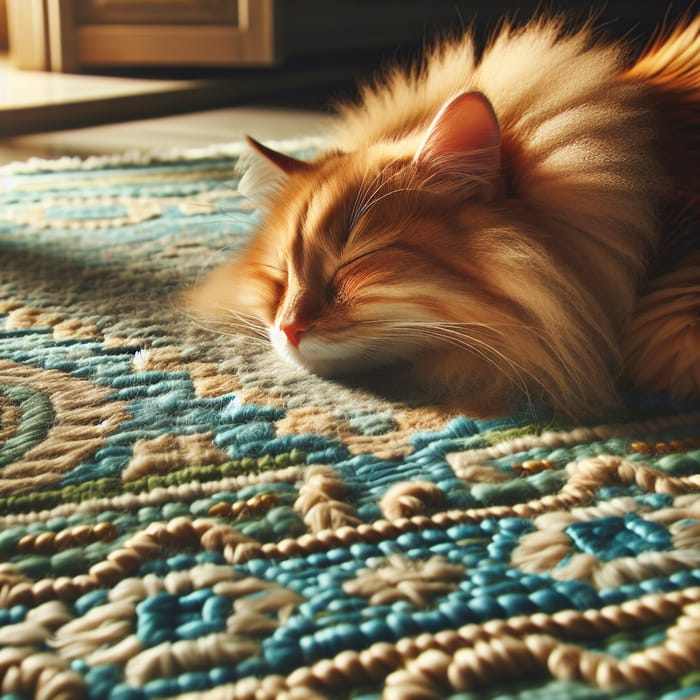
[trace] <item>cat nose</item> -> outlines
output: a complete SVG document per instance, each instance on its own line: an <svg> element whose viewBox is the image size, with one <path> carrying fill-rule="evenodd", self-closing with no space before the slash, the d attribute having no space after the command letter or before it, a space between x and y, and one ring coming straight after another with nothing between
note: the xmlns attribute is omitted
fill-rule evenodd
<svg viewBox="0 0 700 700"><path fill-rule="evenodd" d="M310 329L310 325L301 321L296 320L289 323L280 324L280 330L284 333L288 340L295 348L299 346L301 339L301 335Z"/></svg>

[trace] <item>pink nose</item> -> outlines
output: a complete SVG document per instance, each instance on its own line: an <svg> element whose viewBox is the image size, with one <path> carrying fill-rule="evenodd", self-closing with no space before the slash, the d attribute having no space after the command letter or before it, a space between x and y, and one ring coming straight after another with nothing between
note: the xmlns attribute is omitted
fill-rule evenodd
<svg viewBox="0 0 700 700"><path fill-rule="evenodd" d="M282 324L280 325L280 329L286 336L288 340L294 347L298 347L300 343L302 334L311 328L309 325L300 321L291 321L293 322Z"/></svg>

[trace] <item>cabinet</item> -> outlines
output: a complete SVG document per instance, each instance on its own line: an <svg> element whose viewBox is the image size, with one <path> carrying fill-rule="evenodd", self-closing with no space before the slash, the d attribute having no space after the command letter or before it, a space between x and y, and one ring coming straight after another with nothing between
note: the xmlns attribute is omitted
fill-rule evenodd
<svg viewBox="0 0 700 700"><path fill-rule="evenodd" d="M68 72L105 67L217 66L222 67L276 64L279 57L276 45L276 26L278 0L8 0L9 36L13 63L19 68Z"/></svg>
<svg viewBox="0 0 700 700"><path fill-rule="evenodd" d="M326 70L348 59L361 67L365 57L377 59L417 48L445 32L451 34L473 25L481 41L506 17L518 17L521 21L542 8L542 0L416 0L7 0L11 57L18 68L71 72L163 67L237 68L286 67L304 59L308 67ZM665 19L668 26L685 11L689 13L693 0L675 0L673 9L662 3L632 3L628 0L590 0L600 24L611 36L644 39ZM590 11L574 0L551 0L545 4L556 12L566 12L583 21Z"/></svg>

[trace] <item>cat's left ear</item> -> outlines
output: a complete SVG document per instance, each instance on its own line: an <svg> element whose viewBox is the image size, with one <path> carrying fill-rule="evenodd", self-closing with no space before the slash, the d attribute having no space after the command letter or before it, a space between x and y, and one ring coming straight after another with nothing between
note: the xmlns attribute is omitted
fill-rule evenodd
<svg viewBox="0 0 700 700"><path fill-rule="evenodd" d="M500 143L500 127L493 107L487 97L479 92L467 92L456 96L444 105L429 126L413 160L439 181L454 184L455 188L459 187L459 181L470 181L482 196L492 197L500 171L501 162Z"/></svg>
<svg viewBox="0 0 700 700"><path fill-rule="evenodd" d="M249 146L258 154L264 158L272 165L286 175L290 175L300 172L307 171L311 168L311 164L307 162L274 150L251 137L247 135L245 138Z"/></svg>
<svg viewBox="0 0 700 700"><path fill-rule="evenodd" d="M277 194L284 185L289 177L297 173L307 172L312 168L312 164L274 150L262 144L251 137L246 135L246 140L250 148L249 153L241 159L240 167L244 172L238 186L239 193L261 206L265 206L269 200Z"/></svg>

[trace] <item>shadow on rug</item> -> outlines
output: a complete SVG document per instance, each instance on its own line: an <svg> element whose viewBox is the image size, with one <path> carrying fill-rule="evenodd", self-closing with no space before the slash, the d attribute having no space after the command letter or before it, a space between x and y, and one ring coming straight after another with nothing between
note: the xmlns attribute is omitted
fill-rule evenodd
<svg viewBox="0 0 700 700"><path fill-rule="evenodd" d="M146 700L152 698L226 698L581 699L677 700L700 696L700 414L657 398L635 397L624 420L577 426L513 415L482 423L437 407L403 404L307 376L282 365L254 340L210 335L174 312L168 298L246 238L256 215L236 192L236 146L169 155L29 162L2 168L0 223L0 689L3 698Z"/></svg>

